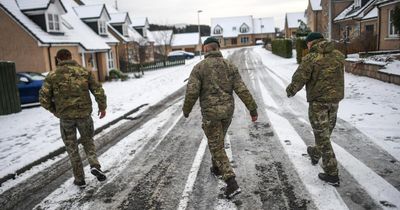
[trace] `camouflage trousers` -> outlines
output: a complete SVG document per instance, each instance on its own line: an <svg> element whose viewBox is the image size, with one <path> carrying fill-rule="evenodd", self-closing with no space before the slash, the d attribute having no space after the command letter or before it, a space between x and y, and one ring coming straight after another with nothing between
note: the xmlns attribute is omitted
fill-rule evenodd
<svg viewBox="0 0 400 210"><path fill-rule="evenodd" d="M325 173L334 176L338 175L337 161L331 143L330 139L331 135L336 123L338 107L338 103L331 103L309 102L309 118L313 131L315 138L315 142L316 146L314 147L315 157L322 157L323 168Z"/></svg>
<svg viewBox="0 0 400 210"><path fill-rule="evenodd" d="M217 167L221 173L223 180L227 180L232 177L235 177L235 174L230 164L229 158L228 158L226 153L225 148L224 142L227 131L231 123L231 119L212 121L207 120L203 119L202 127L206 136L208 140L208 144L210 152L212 157L212 161L213 167Z"/></svg>
<svg viewBox="0 0 400 210"><path fill-rule="evenodd" d="M83 146L86 156L91 167L95 167L100 169L100 165L97 158L96 151L93 138L94 134L94 127L92 119L90 115L89 117L80 119L60 119L60 125L61 135L67 151L72 167L75 180L80 181L84 181L85 176L84 173L82 161L79 152L77 137L77 129L81 137L80 142Z"/></svg>

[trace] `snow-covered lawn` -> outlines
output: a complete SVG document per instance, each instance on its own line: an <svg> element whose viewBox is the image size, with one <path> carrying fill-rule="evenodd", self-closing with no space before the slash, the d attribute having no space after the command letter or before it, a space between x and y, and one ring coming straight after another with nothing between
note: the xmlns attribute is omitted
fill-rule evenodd
<svg viewBox="0 0 400 210"><path fill-rule="evenodd" d="M357 76L349 73L345 73L345 99L341 101L339 110L338 117L350 123L370 138L378 145L387 151L400 161L400 86L387 83L366 77ZM264 65L266 66L279 76L278 80L286 86L291 81L291 77L298 66L296 63L295 55L290 59L283 59L262 48L255 48L255 50L262 60ZM305 90L298 93L305 99ZM390 69L394 65L398 65L397 62L392 62L389 67Z"/></svg>
<svg viewBox="0 0 400 210"><path fill-rule="evenodd" d="M0 116L0 134L0 177L7 175L42 157L59 148L64 146L60 137L59 124L59 120L47 111L40 107L22 110L22 112L5 116ZM97 105L93 99L94 110L92 116L94 120L95 128L106 124L119 117L129 111L143 104L148 104L151 106L185 85L184 81L189 75L194 65L200 60L197 56L193 59L187 60L186 65L179 66L151 71L145 73L144 77L137 79L133 79L123 82L117 81L104 83L103 86L106 92L108 105L106 118L100 120L97 116Z"/></svg>

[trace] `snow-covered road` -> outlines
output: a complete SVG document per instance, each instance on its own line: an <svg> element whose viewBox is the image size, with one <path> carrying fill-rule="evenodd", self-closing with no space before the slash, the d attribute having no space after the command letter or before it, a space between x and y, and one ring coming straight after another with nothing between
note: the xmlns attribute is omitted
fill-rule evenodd
<svg viewBox="0 0 400 210"><path fill-rule="evenodd" d="M67 173L63 175L66 181L50 183L48 189L39 189L40 198L29 203L20 202L20 206L37 209L215 209L351 209L400 209L400 166L399 162L400 144L400 87L363 77L346 74L346 98L341 102L338 122L332 138L339 165L341 186L336 188L324 183L317 178L317 173L322 170L320 166L312 166L305 150L306 145L312 145L314 140L307 114L308 109L304 89L295 97L288 99L285 93L285 88L297 66L294 59L285 59L278 57L259 47L224 50L223 54L239 67L242 76L255 98L259 107L259 121L253 124L244 105L237 98L234 118L227 135L226 144L227 152L236 173L238 182L243 192L232 201L220 198L224 184L210 174L210 155L205 146L204 135L201 129L201 119L198 104L187 120L182 117L181 110L183 95L163 108L151 119L143 122L141 126L102 153L100 158L108 176L107 182L99 183L87 172L88 187L84 190L78 190L72 183L71 175ZM180 81L190 73L190 65L182 77L176 75L166 82ZM116 89L111 95L117 94L121 101L129 91L122 93ZM118 127L110 128L109 132L118 132ZM118 104L110 109L115 110L125 104ZM149 90L149 94L155 94L157 90ZM141 97L146 98L146 93Z"/></svg>

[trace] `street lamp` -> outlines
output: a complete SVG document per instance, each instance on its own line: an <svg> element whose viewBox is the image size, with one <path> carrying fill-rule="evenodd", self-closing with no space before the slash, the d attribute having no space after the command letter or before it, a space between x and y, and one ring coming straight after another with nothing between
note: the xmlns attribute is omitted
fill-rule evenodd
<svg viewBox="0 0 400 210"><path fill-rule="evenodd" d="M201 43L201 39L200 24L200 20L199 16L201 12L204 12L202 10L198 10L197 12L198 16L198 25L199 39L200 44ZM201 58L201 53L202 49L199 50L200 60Z"/></svg>

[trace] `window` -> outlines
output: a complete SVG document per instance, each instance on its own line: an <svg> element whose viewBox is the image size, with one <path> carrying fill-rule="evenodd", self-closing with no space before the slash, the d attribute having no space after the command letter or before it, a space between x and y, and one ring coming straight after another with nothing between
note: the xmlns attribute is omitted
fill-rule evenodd
<svg viewBox="0 0 400 210"><path fill-rule="evenodd" d="M373 33L374 31L374 25L366 25L365 27L365 31L368 33Z"/></svg>
<svg viewBox="0 0 400 210"><path fill-rule="evenodd" d="M107 35L106 24L106 22L102 20L99 20L98 23L99 34L102 35Z"/></svg>
<svg viewBox="0 0 400 210"><path fill-rule="evenodd" d="M108 69L110 70L114 68L114 65L113 52L111 49L108 53Z"/></svg>
<svg viewBox="0 0 400 210"><path fill-rule="evenodd" d="M127 24L123 24L122 26L123 34L124 36L128 36L128 25Z"/></svg>
<svg viewBox="0 0 400 210"><path fill-rule="evenodd" d="M214 34L221 34L222 32L222 28L220 26L216 26L214 29Z"/></svg>
<svg viewBox="0 0 400 210"><path fill-rule="evenodd" d="M361 7L361 0L355 0L354 2L355 8L357 8Z"/></svg>
<svg viewBox="0 0 400 210"><path fill-rule="evenodd" d="M232 30L235 31L236 31L236 27L233 27Z"/></svg>
<svg viewBox="0 0 400 210"><path fill-rule="evenodd" d="M234 45L238 44L237 43L237 39L236 38L232 38L231 40L231 44Z"/></svg>
<svg viewBox="0 0 400 210"><path fill-rule="evenodd" d="M244 44L249 43L249 37L241 37L241 43Z"/></svg>
<svg viewBox="0 0 400 210"><path fill-rule="evenodd" d="M249 27L245 24L243 24L240 28L240 32L242 33L246 33L249 32Z"/></svg>
<svg viewBox="0 0 400 210"><path fill-rule="evenodd" d="M393 23L394 9L393 9L389 11L389 18L388 25L389 23L388 33L389 37L398 37L399 35L399 30L396 30L396 29Z"/></svg>
<svg viewBox="0 0 400 210"><path fill-rule="evenodd" d="M47 22L48 32L60 32L60 21L59 16L58 14L54 14L48 13L47 16Z"/></svg>
<svg viewBox="0 0 400 210"><path fill-rule="evenodd" d="M264 25L261 25L261 28L264 28Z"/></svg>

